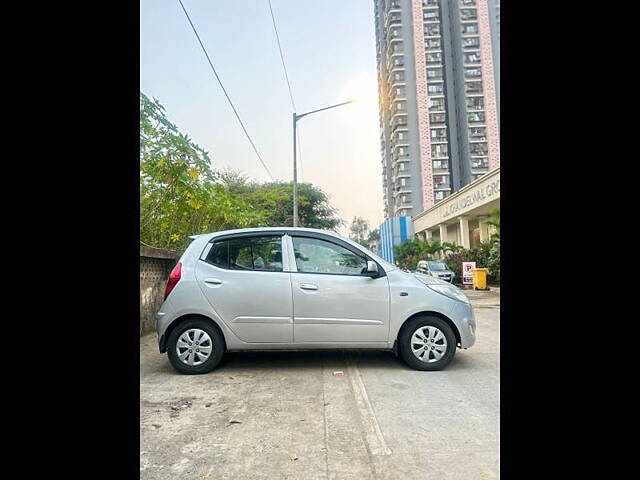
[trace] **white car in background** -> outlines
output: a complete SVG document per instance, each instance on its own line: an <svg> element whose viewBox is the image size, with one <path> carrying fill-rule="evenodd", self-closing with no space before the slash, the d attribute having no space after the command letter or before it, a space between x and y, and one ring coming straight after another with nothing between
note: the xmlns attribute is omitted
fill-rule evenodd
<svg viewBox="0 0 640 480"><path fill-rule="evenodd" d="M453 283L455 276L455 274L444 262L435 260L436 261L427 261L423 260L418 262L417 267L417 271L426 275L429 275L450 283Z"/></svg>

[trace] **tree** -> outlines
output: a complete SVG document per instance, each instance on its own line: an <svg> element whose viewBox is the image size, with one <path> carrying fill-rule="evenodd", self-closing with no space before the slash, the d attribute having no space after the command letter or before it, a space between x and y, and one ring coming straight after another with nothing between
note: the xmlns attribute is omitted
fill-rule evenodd
<svg viewBox="0 0 640 480"><path fill-rule="evenodd" d="M466 249L462 246L447 242L443 242L442 245L442 252L446 254L448 252L450 252L454 253L459 252L464 250Z"/></svg>
<svg viewBox="0 0 640 480"><path fill-rule="evenodd" d="M375 229L370 231L368 236L367 239L368 246L366 247L377 253L377 246L380 240L380 234L379 229ZM376 250L374 250L374 247L376 247Z"/></svg>
<svg viewBox="0 0 640 480"><path fill-rule="evenodd" d="M500 244L500 208L495 208L497 209L492 210L490 217L486 221L487 224L492 226L495 228L495 232L491 234L490 238L492 242L499 248Z"/></svg>
<svg viewBox="0 0 640 480"><path fill-rule="evenodd" d="M164 107L155 99L151 100L141 92L140 97L140 233L142 242L155 247L181 249L188 244L190 235L223 229L248 226L262 221L263 213L236 196L217 181L219 176L212 170L210 155L185 135L179 132L178 128L168 120Z"/></svg>
<svg viewBox="0 0 640 480"><path fill-rule="evenodd" d="M432 259L436 254L443 251L443 245L441 244L439 239L433 237L426 240L422 248L424 256L428 257L428 259Z"/></svg>
<svg viewBox="0 0 640 480"><path fill-rule="evenodd" d="M370 248L369 239L370 234L368 222L363 218L355 215L351 224L350 229L349 238L354 241L367 248Z"/></svg>
<svg viewBox="0 0 640 480"><path fill-rule="evenodd" d="M221 181L232 193L255 209L265 213L260 226L291 226L293 222L293 187L291 182L283 182L279 181L260 184L249 180L246 176L228 169L220 174ZM329 204L329 198L320 188L308 183L299 183L298 188L298 212L300 226L311 228L334 230L344 223L337 215L337 210Z"/></svg>

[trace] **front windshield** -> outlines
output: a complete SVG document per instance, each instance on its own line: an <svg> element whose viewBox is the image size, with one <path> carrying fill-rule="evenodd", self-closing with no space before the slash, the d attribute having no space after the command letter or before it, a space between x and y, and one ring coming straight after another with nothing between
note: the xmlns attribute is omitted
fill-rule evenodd
<svg viewBox="0 0 640 480"><path fill-rule="evenodd" d="M447 266L442 262L429 261L428 264L429 270L437 271L441 271L448 270Z"/></svg>

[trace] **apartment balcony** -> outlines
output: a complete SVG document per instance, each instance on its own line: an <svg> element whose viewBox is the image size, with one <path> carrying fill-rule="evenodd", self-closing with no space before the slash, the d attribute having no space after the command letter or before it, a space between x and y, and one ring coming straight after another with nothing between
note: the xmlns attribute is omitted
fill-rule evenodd
<svg viewBox="0 0 640 480"><path fill-rule="evenodd" d="M465 10L461 10L461 17L460 15L461 22L466 22L477 21L478 17L477 18L477 13L475 9L467 9Z"/></svg>
<svg viewBox="0 0 640 480"><path fill-rule="evenodd" d="M386 15L384 24L385 28L387 28L391 26L400 25L402 22L401 17L400 10L397 10L396 13L388 14Z"/></svg>
<svg viewBox="0 0 640 480"><path fill-rule="evenodd" d="M394 189L392 195L394 200L398 198L398 197L402 195L411 194L412 190L407 186L403 187L395 187L398 189Z"/></svg>
<svg viewBox="0 0 640 480"><path fill-rule="evenodd" d="M440 136L438 137L431 137L431 138L430 142L433 144L438 144L447 143L447 137L445 136Z"/></svg>
<svg viewBox="0 0 640 480"><path fill-rule="evenodd" d="M487 161L475 162L472 159L471 165L472 169L487 169L489 168L488 159Z"/></svg>
<svg viewBox="0 0 640 480"><path fill-rule="evenodd" d="M392 112L391 117L391 121L393 122L395 118L399 117L400 116L404 116L408 115L407 111L404 109L394 109Z"/></svg>
<svg viewBox="0 0 640 480"><path fill-rule="evenodd" d="M397 122L394 125L393 123L391 129L391 133L392 137L396 132L408 131L408 126L407 122Z"/></svg>
<svg viewBox="0 0 640 480"><path fill-rule="evenodd" d="M392 152L401 147L406 147L408 148L410 146L408 140L402 140L402 141L397 143L393 143L391 147Z"/></svg>
<svg viewBox="0 0 640 480"><path fill-rule="evenodd" d="M450 191L451 189L451 187L449 183L434 183L434 190L439 191Z"/></svg>
<svg viewBox="0 0 640 480"><path fill-rule="evenodd" d="M402 11L401 10L401 3L398 1L393 1L388 4L386 9L384 13L389 14Z"/></svg>
<svg viewBox="0 0 640 480"><path fill-rule="evenodd" d="M392 88L394 87L405 86L406 84L406 80L403 75L400 79L395 79L394 77L391 81L391 84L390 84Z"/></svg>
<svg viewBox="0 0 640 480"><path fill-rule="evenodd" d="M468 37L470 38L465 38L463 42L463 48L468 49L479 49L479 38L472 38ZM477 35L477 33L473 34L468 34L471 35ZM467 51L469 50L464 50Z"/></svg>
<svg viewBox="0 0 640 480"><path fill-rule="evenodd" d="M485 119L484 115L480 115L477 113L470 113L468 117L468 123L482 123L482 125L485 121Z"/></svg>
<svg viewBox="0 0 640 480"><path fill-rule="evenodd" d="M433 151L431 156L432 160L447 160L450 158L449 157L448 153L439 152L433 153Z"/></svg>
<svg viewBox="0 0 640 480"><path fill-rule="evenodd" d="M471 143L475 143L486 142L486 137L484 136L480 136L476 137L474 136L470 136L469 138L469 142Z"/></svg>
<svg viewBox="0 0 640 480"><path fill-rule="evenodd" d="M401 59L397 62L390 62L390 58L388 58L387 61L387 78L393 73L405 70L405 66L404 61L405 60Z"/></svg>

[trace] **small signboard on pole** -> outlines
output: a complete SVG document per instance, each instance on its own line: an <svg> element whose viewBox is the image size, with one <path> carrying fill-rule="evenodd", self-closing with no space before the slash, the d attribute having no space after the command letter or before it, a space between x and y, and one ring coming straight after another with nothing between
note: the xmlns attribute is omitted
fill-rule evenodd
<svg viewBox="0 0 640 480"><path fill-rule="evenodd" d="M476 268L476 262L462 262L462 269L463 285L471 285L473 284L472 275L472 270Z"/></svg>

